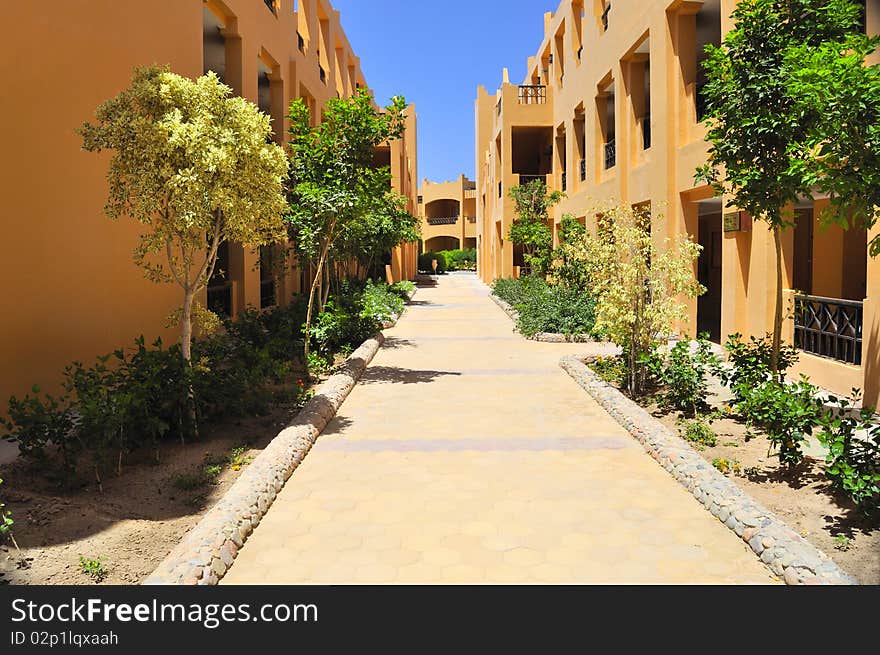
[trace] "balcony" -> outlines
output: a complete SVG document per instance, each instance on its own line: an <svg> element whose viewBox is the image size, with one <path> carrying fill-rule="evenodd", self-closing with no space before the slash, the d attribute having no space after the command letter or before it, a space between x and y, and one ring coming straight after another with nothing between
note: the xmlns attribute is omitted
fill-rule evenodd
<svg viewBox="0 0 880 655"><path fill-rule="evenodd" d="M863 302L806 295L796 295L794 317L794 343L796 347L805 352L849 364L862 365Z"/></svg>
<svg viewBox="0 0 880 655"><path fill-rule="evenodd" d="M428 224L432 226L449 225L453 225L457 223L459 219L459 216L454 216L450 217L435 217L426 219Z"/></svg>
<svg viewBox="0 0 880 655"><path fill-rule="evenodd" d="M580 172L580 181L582 182L586 181L587 177L587 168L585 159L581 159L579 164Z"/></svg>
<svg viewBox="0 0 880 655"><path fill-rule="evenodd" d="M547 100L547 95L546 86L542 85L520 85L518 88L518 102L522 105L539 105L546 104Z"/></svg>
<svg viewBox="0 0 880 655"><path fill-rule="evenodd" d="M615 139L611 138L604 146L604 164L606 170L613 168L616 164L616 146Z"/></svg>
<svg viewBox="0 0 880 655"><path fill-rule="evenodd" d="M264 0L264 3L271 12L277 17L277 12L275 0Z"/></svg>
<svg viewBox="0 0 880 655"><path fill-rule="evenodd" d="M564 193L567 189L567 173L562 171L561 176L561 189Z"/></svg>
<svg viewBox="0 0 880 655"><path fill-rule="evenodd" d="M303 36L298 32L297 33L297 44L298 48L301 53L305 54L305 41Z"/></svg>
<svg viewBox="0 0 880 655"><path fill-rule="evenodd" d="M520 186L524 186L534 181L539 180L546 185L546 175L521 174L517 177L519 177L519 182Z"/></svg>
<svg viewBox="0 0 880 655"><path fill-rule="evenodd" d="M320 81L326 85L327 81L326 71L323 67L319 65L319 75Z"/></svg>

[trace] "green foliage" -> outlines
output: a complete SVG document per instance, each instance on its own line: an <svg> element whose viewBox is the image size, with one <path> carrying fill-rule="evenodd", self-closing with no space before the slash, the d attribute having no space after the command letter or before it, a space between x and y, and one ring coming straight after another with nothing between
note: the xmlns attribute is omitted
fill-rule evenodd
<svg viewBox="0 0 880 655"><path fill-rule="evenodd" d="M374 318L381 323L392 320L404 311L405 301L385 283L378 283L368 280L360 296L361 309L359 314L364 318Z"/></svg>
<svg viewBox="0 0 880 655"><path fill-rule="evenodd" d="M587 290L590 286L590 266L587 260L584 245L586 237L586 228L571 215L566 214L562 218L560 225L559 237L560 243L558 248L554 250L551 256L552 261L549 273L549 279L552 284L565 288Z"/></svg>
<svg viewBox="0 0 880 655"><path fill-rule="evenodd" d="M704 334L697 341L692 351L690 341L680 341L672 348L661 369L658 377L666 385L660 402L665 406L673 408L694 417L700 409L705 408L708 389L707 375L717 368L719 361L712 351L711 346Z"/></svg>
<svg viewBox="0 0 880 655"><path fill-rule="evenodd" d="M683 439L695 445L700 449L704 447L713 447L717 445L717 438L708 421L701 417L689 420L679 420L679 431Z"/></svg>
<svg viewBox="0 0 880 655"><path fill-rule="evenodd" d="M747 391L772 378L778 382L782 381L784 372L796 363L800 352L793 346L783 346L779 353L776 377L772 376L772 364L773 350L771 334L762 338L750 337L749 343L744 342L741 334L737 333L729 336L724 346L731 367L719 370L723 383L729 386L738 400L742 399Z"/></svg>
<svg viewBox="0 0 880 655"><path fill-rule="evenodd" d="M608 206L601 210L597 234L586 233L579 260L589 264L588 275L589 287L596 300L596 329L622 348L627 361L627 390L632 397L644 395L648 381L648 362L660 338L670 334L676 321L684 319L688 315L682 298L696 297L706 291L694 277L694 262L699 255L700 247L684 234L674 240L666 239L660 249L651 234L649 214L625 204Z"/></svg>
<svg viewBox="0 0 880 655"><path fill-rule="evenodd" d="M445 273L447 269L446 257L442 253L428 251L418 256L418 270L425 273L432 274L435 272L432 265L433 259L437 261L436 273L441 274Z"/></svg>
<svg viewBox="0 0 880 655"><path fill-rule="evenodd" d="M803 375L798 383L781 383L774 380L768 380L743 390L743 397L737 406L739 412L750 424L764 428L771 443L771 450L776 448L781 465L791 466L800 463L803 458L802 445L819 421L822 414L821 404L817 399L818 388L809 383Z"/></svg>
<svg viewBox="0 0 880 655"><path fill-rule="evenodd" d="M408 280L404 280L393 284L389 287L389 290L400 297L404 302L408 301L416 290L416 286L414 282Z"/></svg>
<svg viewBox="0 0 880 655"><path fill-rule="evenodd" d="M740 461L735 458L730 459L722 458L713 458L712 463L713 467L726 476L728 473L739 474L742 469Z"/></svg>
<svg viewBox="0 0 880 655"><path fill-rule="evenodd" d="M604 357L600 356L589 362L590 368L594 370L601 379L615 387L620 387L624 386L628 375L625 359L617 356L609 357Z"/></svg>
<svg viewBox="0 0 880 655"><path fill-rule="evenodd" d="M80 556L79 561L81 572L91 578L94 582L99 583L105 579L109 573L108 569L105 566L101 557L93 559L82 556Z"/></svg>
<svg viewBox="0 0 880 655"><path fill-rule="evenodd" d="M459 249L453 250L439 251L437 254L444 258L445 264L445 270L449 271L468 270L476 270L476 259L477 255L475 249ZM430 267L430 261L428 263Z"/></svg>
<svg viewBox="0 0 880 655"><path fill-rule="evenodd" d="M182 356L189 362L193 317L208 313L193 306L195 294L206 287L215 269L219 244L228 240L254 247L280 242L285 236L282 217L285 207L282 183L288 168L283 150L268 139L272 133L270 121L255 105L236 95L211 72L195 81L155 66L136 69L131 86L97 108L95 124L86 123L78 130L87 151L113 150L108 173L110 196L104 211L113 219L128 215L145 227L134 259L154 282L178 284L185 292L179 317L182 325Z"/></svg>
<svg viewBox="0 0 880 655"><path fill-rule="evenodd" d="M535 274L546 274L551 262L552 233L549 221L549 209L560 202L565 196L561 192L555 191L548 193L545 182L539 178L524 185L510 187L509 196L514 202L515 217L509 230L508 239L514 243L523 247L525 265L530 267Z"/></svg>
<svg viewBox="0 0 880 655"><path fill-rule="evenodd" d="M310 352L308 355L308 369L310 372L314 372L320 375L328 373L333 367L333 360L326 357L317 352Z"/></svg>
<svg viewBox="0 0 880 655"><path fill-rule="evenodd" d="M534 275L516 280L498 279L493 284L493 293L513 306L518 312L517 328L524 336L531 337L541 332L571 335L593 334L595 322L595 301L588 293L566 288L551 286L542 278Z"/></svg>
<svg viewBox="0 0 880 655"><path fill-rule="evenodd" d="M834 547L837 551L845 552L851 549L852 543L851 539L845 535L840 534L835 537L834 542Z"/></svg>
<svg viewBox="0 0 880 655"><path fill-rule="evenodd" d="M75 459L81 445L74 430L75 419L68 396L57 398L48 394L42 396L39 385L34 385L32 389L33 396L27 395L21 400L15 397L9 399L7 419L0 417L0 424L7 432L7 436L17 442L20 452L24 457L43 462L47 460L46 446L51 443L56 445L62 458L64 470L72 470L75 466Z"/></svg>
<svg viewBox="0 0 880 655"><path fill-rule="evenodd" d="M829 397L828 402L831 408L823 417L818 438L828 449L825 471L835 489L844 493L857 505L867 512L880 511L880 427L874 414L874 408L864 408L858 411L853 408L861 395L854 389L852 399Z"/></svg>
<svg viewBox="0 0 880 655"><path fill-rule="evenodd" d="M13 517L11 512L5 509L6 507L5 503L3 503L3 499L0 495L0 542L2 542L12 535L12 527L14 523ZM0 478L0 485L4 484L2 478Z"/></svg>

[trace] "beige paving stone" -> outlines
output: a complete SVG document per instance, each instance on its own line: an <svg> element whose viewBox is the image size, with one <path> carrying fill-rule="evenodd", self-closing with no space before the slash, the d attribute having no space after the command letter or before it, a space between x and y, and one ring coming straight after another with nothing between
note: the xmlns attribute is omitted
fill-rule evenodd
<svg viewBox="0 0 880 655"><path fill-rule="evenodd" d="M557 366L560 356L582 352L585 345L533 343L516 336L509 321L473 276L455 274L441 278L436 287L423 288L396 327L386 331L387 342L301 466L294 473L227 573L223 584L432 583L778 583L752 552L643 451L639 445Z"/></svg>

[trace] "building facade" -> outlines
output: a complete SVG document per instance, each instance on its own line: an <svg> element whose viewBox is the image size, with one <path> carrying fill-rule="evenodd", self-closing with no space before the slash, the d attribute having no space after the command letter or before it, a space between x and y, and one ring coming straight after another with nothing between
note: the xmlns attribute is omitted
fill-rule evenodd
<svg viewBox="0 0 880 655"><path fill-rule="evenodd" d="M439 183L430 182L426 178L419 187L418 204L418 215L421 221L421 252L476 248L476 184L462 175L458 179Z"/></svg>
<svg viewBox="0 0 880 655"><path fill-rule="evenodd" d="M696 167L705 163L708 151L701 98L703 46L718 43L731 26L730 15L737 0L613 0L567 0L563 0L555 12L543 15L543 38L536 53L527 60L527 73L521 84L511 83L505 68L501 86L494 95L479 87L475 104L476 144L478 271L484 281L516 275L523 256L507 238L514 213L508 189L538 177L567 196L552 212L555 243L562 215L572 214L588 227L595 226L595 207L602 202L617 201L650 209L656 239L687 233L704 247L694 272L708 292L689 304L689 321L680 328L685 335L707 332L717 342L731 334L762 335L772 329L775 289L775 253L771 231L694 181ZM783 233L785 258L784 293L790 310L785 326L786 339L803 349L795 374L808 373L815 383L840 393L863 388L867 404L880 404L880 259L869 258L866 245L874 233L820 226L817 218L824 201L805 201L796 207L797 227ZM867 0L866 25L871 34L880 29L880 1Z"/></svg>
<svg viewBox="0 0 880 655"><path fill-rule="evenodd" d="M337 12L328 0L156 0L146 4L113 0L67 0L55 3L18 2L5 7L6 24L15 26L1 41L0 75L8 98L2 109L6 153L15 153L0 160L0 177L4 200L3 231L9 247L0 264L12 308L0 330L0 400L26 393L35 382L56 389L62 368L72 360L88 360L129 343L138 335L175 341L179 335L165 326L168 314L182 302L176 286L151 284L131 260L140 230L135 221L109 221L102 211L109 191L105 179L109 156L84 152L75 129L93 118L96 107L129 85L135 66L169 65L173 72L195 78L212 69L237 94L253 102L272 117L276 142L287 139L287 107L294 98L304 98L317 125L324 105L331 97L347 97L367 85L360 64L347 39ZM292 266L281 275L273 275L271 250L255 251L231 243L222 249L220 265L227 275L214 281L199 301L233 316L245 308L287 303L303 287L303 274ZM409 212L416 214L416 113L409 107L405 137L378 150L377 161L391 166L394 188L407 197ZM391 252L389 274L394 280L409 278L416 273L416 242Z"/></svg>

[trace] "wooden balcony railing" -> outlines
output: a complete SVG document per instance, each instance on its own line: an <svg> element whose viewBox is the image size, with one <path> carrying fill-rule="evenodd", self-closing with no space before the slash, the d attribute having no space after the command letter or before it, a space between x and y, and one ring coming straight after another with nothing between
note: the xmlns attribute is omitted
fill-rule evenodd
<svg viewBox="0 0 880 655"><path fill-rule="evenodd" d="M796 347L808 353L850 364L861 365L862 359L863 302L806 295L796 295L795 299L794 326L794 342Z"/></svg>

